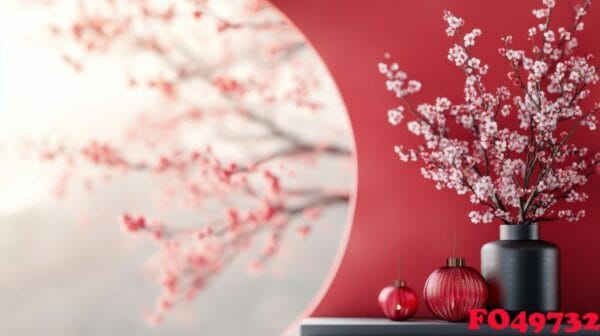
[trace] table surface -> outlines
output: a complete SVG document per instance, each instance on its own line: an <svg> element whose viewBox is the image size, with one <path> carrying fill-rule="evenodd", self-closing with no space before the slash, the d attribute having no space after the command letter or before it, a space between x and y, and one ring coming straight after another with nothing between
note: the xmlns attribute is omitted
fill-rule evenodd
<svg viewBox="0 0 600 336"><path fill-rule="evenodd" d="M520 333L515 329L495 330L486 325L482 325L479 330L469 330L466 323L454 323L431 319L412 319L407 321L397 322L381 318L317 318L304 319L300 327L300 336L367 336L390 335L439 336L492 335L600 335L600 332L596 331L582 330L576 333L568 333L564 331L565 326L562 326L559 333L551 334L552 324L547 324L543 331L538 334L533 334L533 329L531 326L527 333Z"/></svg>

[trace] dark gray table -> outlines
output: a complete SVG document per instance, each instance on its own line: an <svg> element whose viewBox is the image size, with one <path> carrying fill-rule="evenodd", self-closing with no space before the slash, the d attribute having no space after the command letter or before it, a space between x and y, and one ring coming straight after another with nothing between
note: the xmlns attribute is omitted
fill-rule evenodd
<svg viewBox="0 0 600 336"><path fill-rule="evenodd" d="M432 336L499 335L535 335L531 326L529 332L524 334L512 329L500 330L494 330L486 325L482 325L480 330L468 330L467 323L453 323L436 320L424 319L412 319L408 321L396 322L385 319L375 318L307 318L302 323L300 327L300 336L360 336L399 335ZM545 329L537 335L600 335L600 331L587 331L582 330L576 333L567 333L563 331L564 326L559 333L551 334L552 325L547 325Z"/></svg>

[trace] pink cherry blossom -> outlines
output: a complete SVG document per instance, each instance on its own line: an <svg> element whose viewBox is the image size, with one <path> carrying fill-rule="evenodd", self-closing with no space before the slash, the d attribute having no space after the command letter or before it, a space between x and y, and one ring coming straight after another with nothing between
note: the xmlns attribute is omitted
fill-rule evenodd
<svg viewBox="0 0 600 336"><path fill-rule="evenodd" d="M142 216L134 216L129 214L126 214L122 215L121 220L126 230L130 232L135 232L140 230L146 228L145 218Z"/></svg>
<svg viewBox="0 0 600 336"><path fill-rule="evenodd" d="M55 143L40 141L39 150L42 160L64 165L64 172L57 183L56 194L65 195L69 182L80 181L89 190L116 177L145 176L159 197L156 212L141 214L126 210L118 219L125 232L139 239L149 238L157 250L148 263L162 292L146 316L149 323L158 324L179 305L196 298L228 267L234 266L236 259L247 263L250 272L263 272L290 240L304 237L317 228L323 214L332 207L347 204L350 192L327 181L315 186L303 182L315 178L295 179L296 171L311 173L322 158L337 169L345 168L352 153L345 143L316 132L303 133L301 129L316 127L329 97L324 97L323 70L318 70L318 59L299 33L265 1L249 0L234 3L235 11L221 13L206 1L97 1L77 0L73 17L51 24L51 31L71 72L85 73L87 64L105 61L126 60L123 71L112 74L138 95L141 90L150 103L143 105L144 112L126 111L117 100L114 105L128 122L122 134L99 139L94 136ZM408 79L397 64L381 64L380 71L386 75L388 87L400 97L420 91L421 83ZM389 112L390 123L401 123L404 107L400 106ZM347 135L346 130L331 125L345 124L337 120L329 126L334 134ZM192 211L192 216L174 216L181 211ZM293 112L295 121L281 122ZM180 37L186 28L190 40ZM213 139L216 133L224 133L223 138ZM297 119L302 126L293 127Z"/></svg>

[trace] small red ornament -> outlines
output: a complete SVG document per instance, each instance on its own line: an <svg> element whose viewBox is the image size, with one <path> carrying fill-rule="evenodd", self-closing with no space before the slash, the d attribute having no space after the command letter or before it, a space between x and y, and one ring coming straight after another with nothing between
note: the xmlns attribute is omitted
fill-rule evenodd
<svg viewBox="0 0 600 336"><path fill-rule="evenodd" d="M485 307L488 296L488 289L487 284L482 276L478 271L471 267L466 266L464 258L448 258L446 266L439 268L432 273L427 280L424 289L424 300L429 310L438 318L448 321L455 322L468 320L469 315L469 309Z"/></svg>
<svg viewBox="0 0 600 336"><path fill-rule="evenodd" d="M404 280L395 280L392 286L385 287L381 291L378 298L379 304L384 314L390 319L396 321L406 320L415 314L417 306L417 296L413 290L406 286Z"/></svg>

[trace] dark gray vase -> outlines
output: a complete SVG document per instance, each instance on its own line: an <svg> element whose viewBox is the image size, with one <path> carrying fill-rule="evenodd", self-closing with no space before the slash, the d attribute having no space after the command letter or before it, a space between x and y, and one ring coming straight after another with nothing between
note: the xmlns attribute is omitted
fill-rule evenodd
<svg viewBox="0 0 600 336"><path fill-rule="evenodd" d="M490 286L490 296L489 304L490 308L501 308L513 313L521 311L536 312L558 311L560 307L560 252L557 246L549 242L539 239L539 229L536 223L531 225L500 225L500 240L486 243L481 249L481 270L482 274Z"/></svg>

